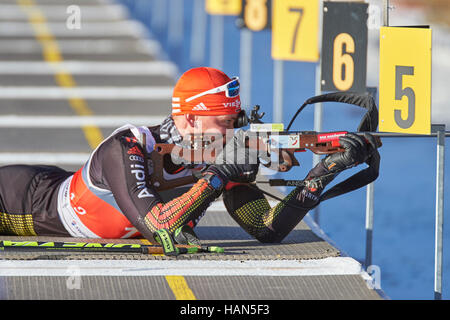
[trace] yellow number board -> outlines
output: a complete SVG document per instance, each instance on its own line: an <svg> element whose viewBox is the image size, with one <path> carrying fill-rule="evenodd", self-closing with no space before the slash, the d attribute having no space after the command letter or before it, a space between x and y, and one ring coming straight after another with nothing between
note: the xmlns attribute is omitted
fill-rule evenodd
<svg viewBox="0 0 450 320"><path fill-rule="evenodd" d="M206 12L212 15L239 15L241 12L241 0L206 0Z"/></svg>
<svg viewBox="0 0 450 320"><path fill-rule="evenodd" d="M272 34L272 58L280 60L290 60L316 62L319 60L318 39L319 4L318 0L274 0L272 5L273 9Z"/></svg>
<svg viewBox="0 0 450 320"><path fill-rule="evenodd" d="M383 132L390 132L420 134L430 134L431 128L431 29L427 28L395 27L381 27L380 32L380 63L379 86L379 130Z"/></svg>

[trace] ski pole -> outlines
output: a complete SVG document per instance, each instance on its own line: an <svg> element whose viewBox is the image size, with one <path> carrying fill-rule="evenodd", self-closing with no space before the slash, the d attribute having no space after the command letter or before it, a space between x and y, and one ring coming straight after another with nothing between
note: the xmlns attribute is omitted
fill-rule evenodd
<svg viewBox="0 0 450 320"><path fill-rule="evenodd" d="M109 243L87 242L57 242L51 241L47 242L41 241L20 241L0 240L0 251L16 251L31 252L48 251L71 252L90 252L113 253L140 254L165 254L163 247L158 245L144 245L136 243L129 244L125 243ZM207 246L179 245L175 245L177 253L183 254L186 253L200 253L204 252L217 253L222 253L224 252L223 248L215 246Z"/></svg>

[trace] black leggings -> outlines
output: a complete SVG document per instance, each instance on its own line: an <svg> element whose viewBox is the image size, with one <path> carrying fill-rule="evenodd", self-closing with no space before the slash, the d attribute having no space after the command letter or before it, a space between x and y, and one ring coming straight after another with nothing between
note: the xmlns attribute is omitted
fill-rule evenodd
<svg viewBox="0 0 450 320"><path fill-rule="evenodd" d="M65 236L69 235L60 221L57 209L57 200L59 185L73 172L69 172L57 167L51 166L11 165L9 166L0 167L0 234L29 235L58 235Z"/></svg>

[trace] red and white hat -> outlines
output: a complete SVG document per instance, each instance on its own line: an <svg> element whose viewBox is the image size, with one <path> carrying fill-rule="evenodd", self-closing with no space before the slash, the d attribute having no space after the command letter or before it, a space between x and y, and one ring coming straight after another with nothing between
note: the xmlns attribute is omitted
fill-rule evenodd
<svg viewBox="0 0 450 320"><path fill-rule="evenodd" d="M220 70L208 67L200 67L188 70L181 76L174 88L172 99L172 115L192 114L195 115L208 115L215 116L219 115L236 114L241 111L241 103L239 95L239 78L230 79L227 75Z"/></svg>

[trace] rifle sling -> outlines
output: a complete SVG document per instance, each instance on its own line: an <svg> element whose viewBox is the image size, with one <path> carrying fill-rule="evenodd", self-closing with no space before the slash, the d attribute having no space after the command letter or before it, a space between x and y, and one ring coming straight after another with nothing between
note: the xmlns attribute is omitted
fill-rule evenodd
<svg viewBox="0 0 450 320"><path fill-rule="evenodd" d="M326 191L319 197L319 201L312 209L321 203L321 202L335 197L361 188L375 181L379 174L380 156L376 151L367 162L368 166L367 168L360 171ZM271 186L291 186L300 187L309 185L307 180L294 180L274 179L270 179L269 182ZM280 201L284 201L268 192L259 189L256 185L249 184L251 186L259 190L269 196ZM286 205L297 208L297 206L287 203ZM336 174L344 170L342 170L333 174ZM320 176L315 179L320 179Z"/></svg>
<svg viewBox="0 0 450 320"><path fill-rule="evenodd" d="M335 197L355 190L365 186L371 183L376 180L379 174L380 156L378 152L375 152L367 161L368 167L356 173L342 182L334 186L325 192L320 196L320 202L330 199Z"/></svg>

